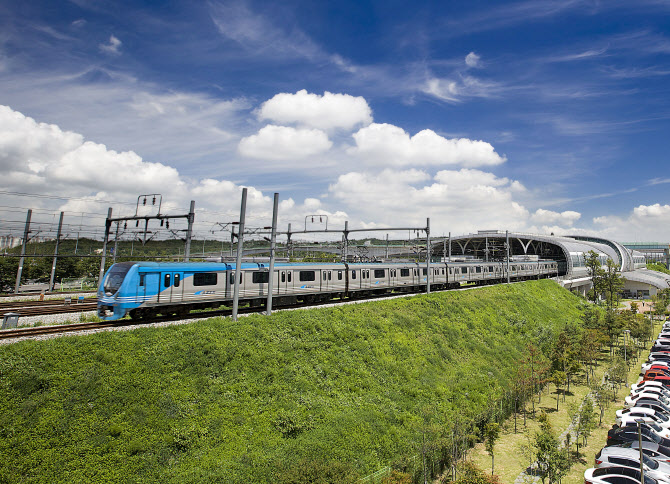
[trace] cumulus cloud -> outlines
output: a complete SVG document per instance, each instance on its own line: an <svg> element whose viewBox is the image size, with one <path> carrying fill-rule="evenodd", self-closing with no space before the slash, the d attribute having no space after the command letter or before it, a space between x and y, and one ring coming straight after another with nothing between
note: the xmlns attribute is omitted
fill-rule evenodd
<svg viewBox="0 0 670 484"><path fill-rule="evenodd" d="M513 182L482 171L469 169L440 171L433 177L419 170L402 170L386 169L377 174L353 172L342 175L328 188L331 196L349 208L362 219L374 220L392 227L400 220L423 225L429 216L433 226L449 230L453 233L469 233L483 228L520 229L526 228L529 213L523 206L513 200L511 187Z"/></svg>
<svg viewBox="0 0 670 484"><path fill-rule="evenodd" d="M361 129L353 135L356 145L348 150L348 154L356 156L372 164L391 166L461 165L466 167L489 166L501 164L506 161L505 157L496 153L492 145L483 141L476 141L464 138L456 139L447 139L430 130L424 130L412 136L399 127L388 124L374 123Z"/></svg>
<svg viewBox="0 0 670 484"><path fill-rule="evenodd" d="M30 118L5 106L0 106L0 166L5 174L5 182L12 178L15 187L28 185L54 188L65 187L72 191L76 186L87 194L94 190L111 189L127 193L138 193L157 183L164 183L170 186L178 186L180 182L176 169L161 164L144 162L135 152L118 152L107 149L104 145L87 141L79 134L62 130L56 125L37 122Z"/></svg>
<svg viewBox="0 0 670 484"><path fill-rule="evenodd" d="M571 227L575 222L581 218L581 213L573 211L556 212L543 209L538 209L531 217L532 221L541 224L556 224L563 227Z"/></svg>
<svg viewBox="0 0 670 484"><path fill-rule="evenodd" d="M607 215L594 217L593 222L600 234L612 237L619 241L666 241L670 239L670 205L657 203L650 205L639 205L626 215Z"/></svg>
<svg viewBox="0 0 670 484"><path fill-rule="evenodd" d="M280 160L303 159L327 151L332 145L325 132L317 129L308 129L271 125L267 125L256 134L242 139L238 146L239 153L247 157L271 160Z"/></svg>
<svg viewBox="0 0 670 484"><path fill-rule="evenodd" d="M113 35L111 35L108 43L103 43L99 44L99 47L102 52L109 54L117 55L120 54L120 49L122 42L118 38Z"/></svg>
<svg viewBox="0 0 670 484"><path fill-rule="evenodd" d="M480 56L474 53L475 52L470 52L465 58L465 62L468 67L479 67L480 65Z"/></svg>
<svg viewBox="0 0 670 484"><path fill-rule="evenodd" d="M372 112L364 97L356 97L345 94L335 94L326 91L323 96L310 93L303 89L294 94L282 93L276 95L268 101L264 102L259 111L259 119L268 120L283 124L297 124L327 130L335 128L351 129L360 124L368 124L372 122Z"/></svg>

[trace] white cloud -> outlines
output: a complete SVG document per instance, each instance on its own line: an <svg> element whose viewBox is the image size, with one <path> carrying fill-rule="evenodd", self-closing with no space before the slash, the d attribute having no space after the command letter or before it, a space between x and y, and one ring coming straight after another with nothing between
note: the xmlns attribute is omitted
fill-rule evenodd
<svg viewBox="0 0 670 484"><path fill-rule="evenodd" d="M531 217L532 221L541 224L556 224L563 227L572 227L575 222L581 218L581 213L573 211L556 212L543 209L538 209Z"/></svg>
<svg viewBox="0 0 670 484"><path fill-rule="evenodd" d="M614 215L598 216L593 218L593 223L600 228L598 232L604 236L610 236L621 242L648 241L667 242L670 238L670 205L657 203L650 205L639 205L626 215Z"/></svg>
<svg viewBox="0 0 670 484"><path fill-rule="evenodd" d="M356 97L345 94L334 94L326 91L323 96L310 93L303 89L294 94L282 93L276 95L268 101L264 102L259 111L259 118L271 120L283 124L298 124L326 130L337 128L350 129L360 124L368 124L372 122L372 111L363 97Z"/></svg>
<svg viewBox="0 0 670 484"><path fill-rule="evenodd" d="M486 81L470 76L458 76L456 79L429 78L421 89L425 93L447 102L462 102L464 99L477 97L482 98L490 98L498 95L505 89L498 83L490 81Z"/></svg>
<svg viewBox="0 0 670 484"><path fill-rule="evenodd" d="M480 56L474 53L475 52L471 52L465 57L465 62L468 67L479 67L480 65Z"/></svg>
<svg viewBox="0 0 670 484"><path fill-rule="evenodd" d="M120 54L120 49L122 42L118 38L113 35L111 35L108 43L104 44L99 44L99 47L102 52L109 54L117 55Z"/></svg>
<svg viewBox="0 0 670 484"><path fill-rule="evenodd" d="M432 226L438 231L457 233L468 233L484 228L525 229L530 214L523 206L513 200L510 180L477 170L441 171L433 178L421 171L387 169L375 174L352 172L342 175L329 188L332 197L345 205L350 213L362 220L372 220L381 225L397 226L399 221L420 226L425 224L426 217L430 217Z"/></svg>
<svg viewBox="0 0 670 484"><path fill-rule="evenodd" d="M388 124L380 124L374 123L361 129L353 135L356 145L348 150L348 154L356 156L372 164L388 166L395 166L460 165L469 167L497 165L505 162L506 158L496 153L492 145L483 141L476 141L464 138L456 139L447 139L430 130L424 130L411 137L402 128Z"/></svg>
<svg viewBox="0 0 670 484"><path fill-rule="evenodd" d="M330 149L332 143L323 131L316 129L298 129L290 127L271 125L267 125L260 130L258 134L243 138L239 143L238 150L243 156L254 158L272 160L281 160L302 159L319 154Z"/></svg>

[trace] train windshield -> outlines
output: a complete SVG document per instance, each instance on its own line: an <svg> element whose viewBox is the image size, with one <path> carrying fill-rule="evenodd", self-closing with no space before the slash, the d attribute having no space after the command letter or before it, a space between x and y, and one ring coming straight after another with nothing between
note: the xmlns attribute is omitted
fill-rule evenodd
<svg viewBox="0 0 670 484"><path fill-rule="evenodd" d="M112 266L112 267L105 278L103 287L106 295L110 296L116 293L119 289L126 275L134 263L119 263Z"/></svg>

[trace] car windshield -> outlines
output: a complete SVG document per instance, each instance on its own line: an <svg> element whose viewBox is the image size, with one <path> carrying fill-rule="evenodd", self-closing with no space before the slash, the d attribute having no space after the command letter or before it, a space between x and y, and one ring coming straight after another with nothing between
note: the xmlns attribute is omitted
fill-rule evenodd
<svg viewBox="0 0 670 484"><path fill-rule="evenodd" d="M126 275L134 263L118 263L111 267L104 281L103 288L106 295L110 296L116 293L119 289Z"/></svg>
<svg viewBox="0 0 670 484"><path fill-rule="evenodd" d="M644 463L649 469L654 470L658 469L659 465L660 464L656 461L651 459L645 455L643 455L643 459Z"/></svg>

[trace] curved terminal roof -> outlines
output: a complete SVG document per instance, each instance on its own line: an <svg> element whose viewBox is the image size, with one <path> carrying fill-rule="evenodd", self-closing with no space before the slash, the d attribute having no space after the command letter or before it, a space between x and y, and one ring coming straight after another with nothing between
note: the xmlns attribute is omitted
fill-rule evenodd
<svg viewBox="0 0 670 484"><path fill-rule="evenodd" d="M456 236L431 244L432 256L456 259L506 260L506 241L509 240L510 256L511 260L551 259L558 261L559 277L566 281L590 277L585 263L588 252L592 250L599 255L602 266L606 265L607 259L612 259L625 278L633 281L646 283L662 289L670 287L670 276L653 271L648 271L641 255L626 248L621 244L613 240L592 236L575 235L571 236L559 236L486 230L471 234Z"/></svg>

